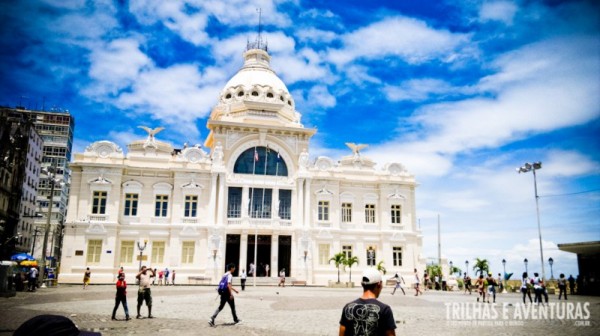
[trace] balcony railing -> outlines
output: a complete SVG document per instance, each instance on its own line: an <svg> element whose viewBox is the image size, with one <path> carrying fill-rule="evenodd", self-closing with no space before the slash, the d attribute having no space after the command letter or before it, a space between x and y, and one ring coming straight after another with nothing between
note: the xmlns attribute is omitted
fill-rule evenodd
<svg viewBox="0 0 600 336"><path fill-rule="evenodd" d="M88 216L88 220L91 222L106 222L108 219L108 215L104 214L94 214Z"/></svg>
<svg viewBox="0 0 600 336"><path fill-rule="evenodd" d="M198 222L198 218L183 218L182 221L183 224L197 224Z"/></svg>

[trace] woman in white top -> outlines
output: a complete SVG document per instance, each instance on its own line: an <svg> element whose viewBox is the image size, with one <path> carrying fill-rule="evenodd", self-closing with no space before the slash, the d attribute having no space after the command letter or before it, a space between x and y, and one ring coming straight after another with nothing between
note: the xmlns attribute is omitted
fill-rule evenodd
<svg viewBox="0 0 600 336"><path fill-rule="evenodd" d="M530 291L529 290L529 284L530 280L528 277L528 276L527 272L524 272L522 276L522 280L521 291L523 294L523 299L524 305L526 302L526 294L529 298L531 304L533 302Z"/></svg>
<svg viewBox="0 0 600 336"><path fill-rule="evenodd" d="M417 269L414 269L414 287L416 291L415 297L416 295L417 297L419 293L423 294L423 293L420 289L420 281L418 275Z"/></svg>

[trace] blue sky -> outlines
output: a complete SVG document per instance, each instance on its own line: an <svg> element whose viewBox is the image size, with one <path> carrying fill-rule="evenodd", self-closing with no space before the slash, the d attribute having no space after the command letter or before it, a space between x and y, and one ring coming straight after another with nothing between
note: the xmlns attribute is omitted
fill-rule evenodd
<svg viewBox="0 0 600 336"><path fill-rule="evenodd" d="M124 148L129 141L145 137L138 125L167 127L159 136L177 147L186 142L202 144L207 133L206 120L222 88L241 66L246 40L255 40L258 18L256 8L262 8L263 35L273 56L272 65L293 94L304 125L319 129L311 144L310 157L325 155L336 160L349 153L344 142L369 143L363 154L377 161L379 169L387 162L399 162L418 178L417 216L425 237L423 256L437 257L437 215L441 218L442 254L463 269L465 259L488 258L494 272L503 270L500 260L507 259L507 272L523 272L523 259L528 257L530 271L541 269L532 174L517 174L514 169L526 162L543 161L543 168L537 172L544 255L555 259L555 273L577 274L575 255L557 251L556 243L600 240L600 7L592 1L304 1L297 0L219 1L100 1L1 1L0 105L67 109L76 117L75 152L80 152L93 141L112 140Z"/></svg>

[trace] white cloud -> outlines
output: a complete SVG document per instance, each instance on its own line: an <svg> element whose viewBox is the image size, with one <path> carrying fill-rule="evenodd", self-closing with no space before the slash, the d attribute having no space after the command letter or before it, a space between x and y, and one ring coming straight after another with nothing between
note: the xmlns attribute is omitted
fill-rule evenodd
<svg viewBox="0 0 600 336"><path fill-rule="evenodd" d="M518 9L517 5L515 3L508 1L494 1L490 2L484 2L481 6L479 12L479 20L483 22L490 21L499 21L503 22L508 25L512 25L513 19Z"/></svg>
<svg viewBox="0 0 600 336"><path fill-rule="evenodd" d="M421 101L426 100L435 95L445 95L460 92L464 92L468 90L468 88L453 87L451 84L445 81L433 78L423 78L421 79L412 79L404 82L399 85L400 86L386 85L383 89L388 99L392 101L402 101L406 100L411 101Z"/></svg>
<svg viewBox="0 0 600 336"><path fill-rule="evenodd" d="M561 176L566 177L579 176L589 174L600 174L600 163L592 160L591 158L579 152L562 150L552 150L548 152L547 157L543 163L544 174L554 176Z"/></svg>
<svg viewBox="0 0 600 336"><path fill-rule="evenodd" d="M151 59L139 49L140 45L138 41L132 38L114 40L98 49L93 50L90 56L90 64L89 74L90 78L94 80L92 86L83 91L89 96L98 97L105 95L117 95L119 91L130 86L138 78L140 71L153 67L153 63Z"/></svg>
<svg viewBox="0 0 600 336"><path fill-rule="evenodd" d="M423 21L405 17L390 17L342 36L344 46L340 49L330 49L329 54L329 60L339 65L343 65L359 58L376 59L391 55L401 57L406 63L417 64L434 59L439 59L449 63L458 57L458 49L470 40L467 34L453 33L447 30L437 30L430 27Z"/></svg>
<svg viewBox="0 0 600 336"><path fill-rule="evenodd" d="M338 36L335 32L322 30L317 29L313 27L302 29L298 30L295 34L299 40L308 43L329 43L338 38Z"/></svg>

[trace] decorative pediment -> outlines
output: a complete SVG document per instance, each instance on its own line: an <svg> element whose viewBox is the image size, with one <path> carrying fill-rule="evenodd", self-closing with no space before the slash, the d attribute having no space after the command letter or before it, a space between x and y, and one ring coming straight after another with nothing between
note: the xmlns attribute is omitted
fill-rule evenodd
<svg viewBox="0 0 600 336"><path fill-rule="evenodd" d="M389 200L393 200L402 201L406 200L406 197L400 193L398 188L396 188L394 192L394 193L389 194L388 197Z"/></svg>
<svg viewBox="0 0 600 336"><path fill-rule="evenodd" d="M86 234L101 235L106 235L107 233L107 231L102 223L93 223L91 221L88 227L85 232Z"/></svg>
<svg viewBox="0 0 600 336"><path fill-rule="evenodd" d="M384 166L383 170L389 172L391 175L396 176L407 172L405 167L401 164L397 163L388 163Z"/></svg>
<svg viewBox="0 0 600 336"><path fill-rule="evenodd" d="M397 242L406 241L406 239L403 233L399 232L394 232L390 238L390 241L395 241Z"/></svg>
<svg viewBox="0 0 600 336"><path fill-rule="evenodd" d="M113 182L105 178L105 174L108 172L102 168L99 172L99 176L95 178L88 181L89 184L98 185L111 185L112 183Z"/></svg>
<svg viewBox="0 0 600 336"><path fill-rule="evenodd" d="M335 167L335 163L332 159L328 157L321 156L317 158L315 165L316 168L322 171L325 171L330 170Z"/></svg>
<svg viewBox="0 0 600 336"><path fill-rule="evenodd" d="M204 152L199 146L201 145L196 145L196 146L183 149L181 153L181 158L186 161L194 163L200 162L205 160L209 158L206 152Z"/></svg>
<svg viewBox="0 0 600 336"><path fill-rule="evenodd" d="M108 141L99 141L91 144L85 149L84 156L94 156L104 158L112 157L121 158L123 157L123 152L121 148L116 144L112 142Z"/></svg>
<svg viewBox="0 0 600 336"><path fill-rule="evenodd" d="M317 190L315 193L315 195L320 196L331 197L333 196L333 192L329 190L324 187L321 187L323 188Z"/></svg>
<svg viewBox="0 0 600 336"><path fill-rule="evenodd" d="M185 225L181 230L179 233L180 236L191 237L196 237L200 235L200 234L196 226L189 225Z"/></svg>

